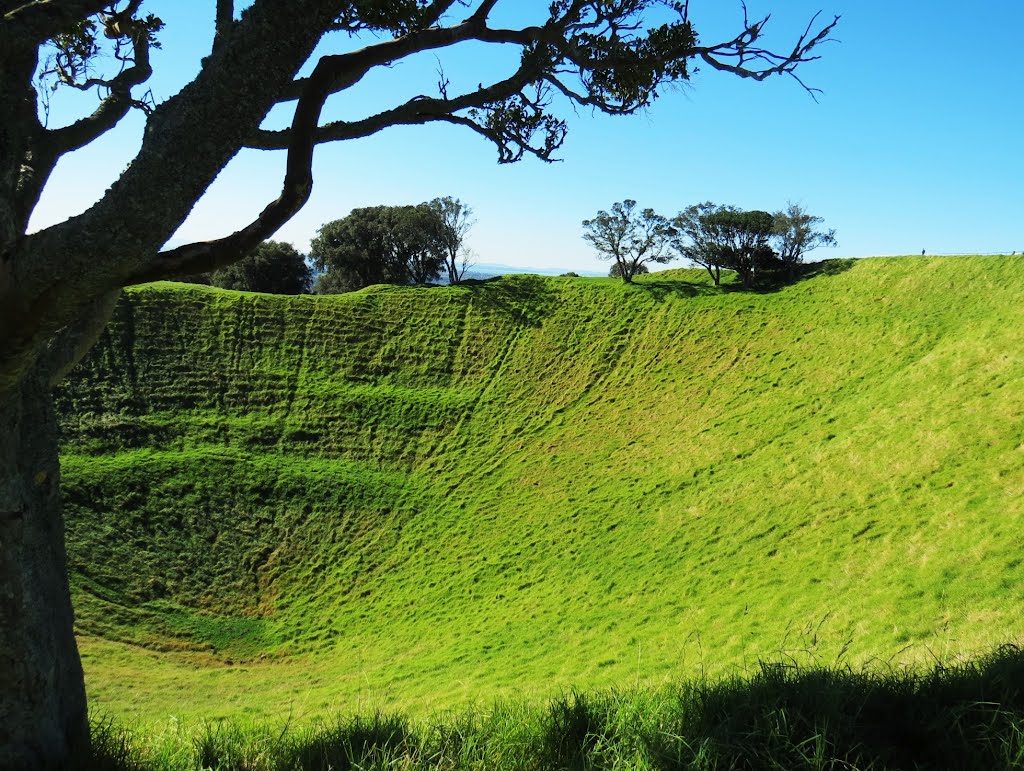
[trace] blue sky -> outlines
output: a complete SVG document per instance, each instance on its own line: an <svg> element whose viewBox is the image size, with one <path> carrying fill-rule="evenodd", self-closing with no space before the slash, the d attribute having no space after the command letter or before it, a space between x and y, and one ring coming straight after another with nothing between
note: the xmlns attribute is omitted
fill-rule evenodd
<svg viewBox="0 0 1024 771"><path fill-rule="evenodd" d="M774 211L795 200L836 228L840 247L813 253L814 258L902 254L1024 251L1024 61L1019 52L1019 35L1024 26L1024 1L986 0L967 6L947 0L891 2L880 0L748 0L751 15L774 14L768 31L777 48L785 49L815 12L842 16L836 37L801 73L807 83L823 90L817 103L790 78L755 84L704 68L683 88L668 91L643 115L613 118L565 108L571 132L556 164L530 160L499 167L493 147L469 131L451 126L394 128L370 138L317 148L313 199L276 237L304 250L320 225L363 205L415 203L446 194L472 205L478 222L468 238L479 262L576 270L606 270L581 238L580 221L626 197L671 216L689 204L706 200ZM472 86L515 65L516 52L468 45L436 57L432 53L371 74L358 88L329 102L328 117L364 115L433 88L439 63L454 86ZM248 222L279 192L285 154L245 151L224 171L177 233L181 240L212 239ZM32 222L38 229L86 209L130 161L142 136L142 116L134 116L101 141L61 161ZM157 101L173 95L196 71L211 41L212 0L148 0L143 7L167 21L150 86ZM703 42L733 36L742 20L739 0L691 0L691 17ZM52 96L50 124L60 125L94 106L96 97L61 91ZM506 23L521 23L546 6L548 0L504 0ZM266 125L276 125L284 118L276 112ZM323 47L351 44L342 37Z"/></svg>

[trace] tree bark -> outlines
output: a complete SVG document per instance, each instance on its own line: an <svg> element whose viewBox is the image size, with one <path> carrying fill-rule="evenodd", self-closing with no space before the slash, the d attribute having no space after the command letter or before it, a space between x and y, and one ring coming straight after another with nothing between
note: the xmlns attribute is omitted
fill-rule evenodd
<svg viewBox="0 0 1024 771"><path fill-rule="evenodd" d="M60 500L56 421L52 405L49 379L40 367L36 367L17 392L0 401L0 769L42 769L63 768L70 758L80 757L87 745L88 731L83 674L75 641L64 542L64 526Z"/></svg>
<svg viewBox="0 0 1024 771"><path fill-rule="evenodd" d="M713 280L714 284L716 287L720 286L720 270L716 265L713 270L711 264L706 264L705 267L710 276Z"/></svg>
<svg viewBox="0 0 1024 771"><path fill-rule="evenodd" d="M103 324L82 324L82 317L100 319L125 275L146 263L160 264L156 253L218 173L254 131L307 58L336 13L335 4L318 0L263 0L249 8L194 82L163 104L149 118L141 152L118 181L88 212L26 237L28 213L24 204L23 177L47 139L37 121L32 76L36 61L35 45L0 45L0 102L7 110L0 129L0 771L63 769L75 764L88 749L88 725L84 680L74 636L59 489L59 467L56 424L50 400L50 380L89 346L89 334Z"/></svg>

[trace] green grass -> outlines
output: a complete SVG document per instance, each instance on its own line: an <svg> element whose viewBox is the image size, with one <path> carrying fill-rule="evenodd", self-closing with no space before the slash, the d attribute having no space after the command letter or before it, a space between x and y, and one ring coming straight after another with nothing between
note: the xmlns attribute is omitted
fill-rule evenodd
<svg viewBox="0 0 1024 771"><path fill-rule="evenodd" d="M792 651L811 651L821 662L900 665L984 650L1022 636L1024 564L1019 545L1024 505L1024 258L883 258L831 263L803 281L763 294L714 289L697 271L672 271L630 288L606 279L515 277L451 288L374 288L346 296L285 298L160 284L128 292L102 339L59 392L70 566L92 709L147 726L227 717L308 724L320 714L382 708L416 717L502 698L536 703L573 688L660 687L687 677L757 673L762 660L781 661Z"/></svg>
<svg viewBox="0 0 1024 771"><path fill-rule="evenodd" d="M663 771L677 769L888 769L930 768L995 770L1020 768L1024 761L1024 700L1019 686L1024 674L1024 657L1018 649L1004 648L974 662L933 668L923 673L896 671L855 672L847 668L801 667L794 664L763 666L749 678L691 682L652 689L624 688L591 693L565 692L544 705L506 702L413 720L393 712L348 714L305 727L260 723L210 723L189 729L175 726L158 735L135 734L110 721L97 721L93 729L93 752L83 765L91 771L190 771L197 768L224 771L344 771L348 769L488 769L519 770L628 769Z"/></svg>

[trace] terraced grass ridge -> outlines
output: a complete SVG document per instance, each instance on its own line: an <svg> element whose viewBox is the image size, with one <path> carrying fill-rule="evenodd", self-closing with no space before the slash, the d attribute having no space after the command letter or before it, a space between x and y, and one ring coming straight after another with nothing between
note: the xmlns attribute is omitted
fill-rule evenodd
<svg viewBox="0 0 1024 771"><path fill-rule="evenodd" d="M144 725L224 717L301 723L338 710L398 710L414 716L506 699L546 700L575 688L660 687L692 677L755 673L763 660L892 667L977 652L1021 638L1024 616L1024 257L907 258L828 262L791 285L758 294L713 287L697 271L668 271L629 287L613 280L516 276L456 287L376 287L341 296L282 297L159 283L126 292L102 338L56 394L63 436L62 479L77 625L92 710Z"/></svg>

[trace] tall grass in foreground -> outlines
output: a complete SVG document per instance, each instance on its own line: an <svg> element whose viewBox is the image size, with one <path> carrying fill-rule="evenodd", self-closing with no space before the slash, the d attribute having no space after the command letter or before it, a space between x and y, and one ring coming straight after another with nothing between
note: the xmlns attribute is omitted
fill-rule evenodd
<svg viewBox="0 0 1024 771"><path fill-rule="evenodd" d="M179 771L201 769L244 771L379 769L825 769L1007 769L1024 767L1024 651L1008 645L977 661L937 664L927 671L854 671L849 668L807 667L794 664L764 664L752 677L696 682L661 688L566 694L543 706L504 702L488 710L466 710L415 722L396 714L355 715L309 728L223 723L156 736L136 736L108 721L94 723L92 753L82 767L102 771Z"/></svg>

